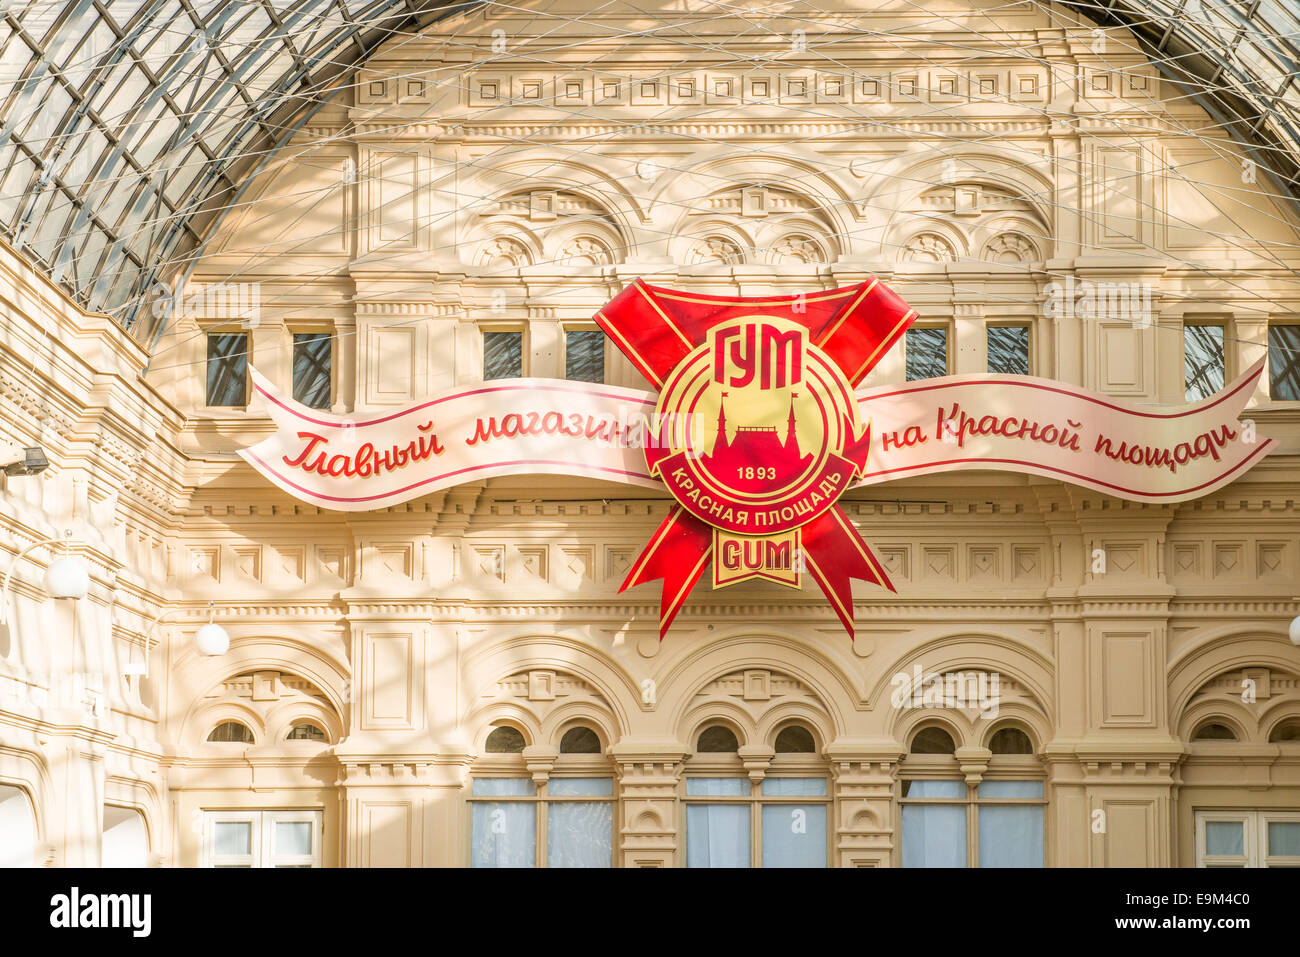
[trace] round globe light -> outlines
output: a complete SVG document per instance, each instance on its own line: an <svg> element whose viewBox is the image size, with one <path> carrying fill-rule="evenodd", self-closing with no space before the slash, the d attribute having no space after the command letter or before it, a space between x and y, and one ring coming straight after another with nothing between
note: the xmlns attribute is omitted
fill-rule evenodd
<svg viewBox="0 0 1300 957"><path fill-rule="evenodd" d="M1289 637L1293 644L1300 645L1300 616L1297 617L1291 621L1289 628Z"/></svg>
<svg viewBox="0 0 1300 957"><path fill-rule="evenodd" d="M47 568L44 577L44 588L51 597L58 599L80 599L85 597L88 591L90 579L88 570L85 564L80 558L73 556L64 556L54 560Z"/></svg>
<svg viewBox="0 0 1300 957"><path fill-rule="evenodd" d="M221 625L211 622L200 627L196 636L196 643L201 654L212 656L218 656L224 654L228 650L230 642L228 633Z"/></svg>

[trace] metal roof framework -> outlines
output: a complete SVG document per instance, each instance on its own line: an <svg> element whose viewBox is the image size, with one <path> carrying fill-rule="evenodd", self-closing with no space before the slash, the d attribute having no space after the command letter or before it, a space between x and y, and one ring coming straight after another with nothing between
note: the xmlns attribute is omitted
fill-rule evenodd
<svg viewBox="0 0 1300 957"><path fill-rule="evenodd" d="M197 251L242 184L373 51L393 37L420 31L436 20L480 5L424 0L0 0L0 233L90 310L109 312L143 342L157 335L159 319L148 307L151 289ZM1166 75L1194 97L1300 203L1300 9L1293 0L1062 0L1065 6L1104 26L1129 27Z"/></svg>

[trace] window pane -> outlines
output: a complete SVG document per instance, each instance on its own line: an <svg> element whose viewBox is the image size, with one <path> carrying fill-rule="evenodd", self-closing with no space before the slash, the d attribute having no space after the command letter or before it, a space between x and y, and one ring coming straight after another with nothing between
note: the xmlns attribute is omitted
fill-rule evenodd
<svg viewBox="0 0 1300 957"><path fill-rule="evenodd" d="M1044 827L1042 806L982 806L978 809L979 867L1042 867L1044 863ZM984 796L984 785L980 794Z"/></svg>
<svg viewBox="0 0 1300 957"><path fill-rule="evenodd" d="M826 805L768 805L762 809L763 838L762 859L764 867L826 867Z"/></svg>
<svg viewBox="0 0 1300 957"><path fill-rule="evenodd" d="M476 796L531 796L536 794L536 785L530 778L524 777L506 778L474 778L472 792Z"/></svg>
<svg viewBox="0 0 1300 957"><path fill-rule="evenodd" d="M613 802L558 802L548 806L548 867L612 867Z"/></svg>
<svg viewBox="0 0 1300 957"><path fill-rule="evenodd" d="M1300 325L1280 325L1269 327L1270 398L1281 401L1300 401Z"/></svg>
<svg viewBox="0 0 1300 957"><path fill-rule="evenodd" d="M907 330L905 338L905 354L906 380L911 381L947 375L947 330L942 328L916 328Z"/></svg>
<svg viewBox="0 0 1300 957"><path fill-rule="evenodd" d="M987 345L988 369L989 373L1024 375L1029 375L1029 328L1025 326L998 326L987 328Z"/></svg>
<svg viewBox="0 0 1300 957"><path fill-rule="evenodd" d="M562 737L559 750L561 754L600 754L602 750L599 737L589 728L581 726L569 729Z"/></svg>
<svg viewBox="0 0 1300 957"><path fill-rule="evenodd" d="M904 796L911 798L964 798L966 794L966 785L961 781L940 780L924 781L904 781Z"/></svg>
<svg viewBox="0 0 1300 957"><path fill-rule="evenodd" d="M536 806L533 802L505 803L476 802L472 806L472 867L535 867L536 841Z"/></svg>
<svg viewBox="0 0 1300 957"><path fill-rule="evenodd" d="M807 729L797 725L793 725L783 729L777 736L774 745L775 752L779 754L784 753L816 753L816 743L811 733Z"/></svg>
<svg viewBox="0 0 1300 957"><path fill-rule="evenodd" d="M507 726L502 726L494 729L488 736L485 743L486 751L490 753L521 753L525 746L525 740L521 732L514 728Z"/></svg>
<svg viewBox="0 0 1300 957"><path fill-rule="evenodd" d="M329 334L294 334L293 339L293 392L295 400L311 408L328 409L331 403L331 386L332 338Z"/></svg>
<svg viewBox="0 0 1300 957"><path fill-rule="evenodd" d="M312 823L308 821L275 821L272 853L276 855L310 855L312 851Z"/></svg>
<svg viewBox="0 0 1300 957"><path fill-rule="evenodd" d="M1208 723L1197 729L1192 736L1192 740L1236 740L1236 735L1231 729L1221 723Z"/></svg>
<svg viewBox="0 0 1300 957"><path fill-rule="evenodd" d="M1004 728L995 732L990 741L989 747L993 754L1033 754L1032 742L1024 732L1016 728Z"/></svg>
<svg viewBox="0 0 1300 957"><path fill-rule="evenodd" d="M604 382L604 333L599 330L572 330L566 332L565 357L565 379L593 382Z"/></svg>
<svg viewBox="0 0 1300 957"><path fill-rule="evenodd" d="M696 751L704 753L733 753L737 751L739 746L736 736L731 730L723 726L713 726L703 730L697 740Z"/></svg>
<svg viewBox="0 0 1300 957"><path fill-rule="evenodd" d="M978 788L978 797L983 798L1016 798L1039 799L1043 798L1043 781L983 781Z"/></svg>
<svg viewBox="0 0 1300 957"><path fill-rule="evenodd" d="M1300 856L1300 822L1287 822L1271 821L1267 823L1268 839L1268 855Z"/></svg>
<svg viewBox="0 0 1300 957"><path fill-rule="evenodd" d="M247 334L209 334L207 338L206 403L210 406L247 406Z"/></svg>
<svg viewBox="0 0 1300 957"><path fill-rule="evenodd" d="M484 337L484 365L483 378L486 380L508 378L517 378L522 376L522 332L485 332Z"/></svg>
<svg viewBox="0 0 1300 957"><path fill-rule="evenodd" d="M751 792L749 779L745 778L714 778L690 777L686 780L686 795L691 796L749 796Z"/></svg>
<svg viewBox="0 0 1300 957"><path fill-rule="evenodd" d="M964 867L966 863L966 806L928 806L904 805L902 809L902 832L901 837L902 867ZM919 783L948 783L944 782L914 782Z"/></svg>
<svg viewBox="0 0 1300 957"><path fill-rule="evenodd" d="M209 733L207 740L211 742L230 743L245 743L250 744L254 743L254 738L249 728L239 722L229 721L218 725Z"/></svg>
<svg viewBox="0 0 1300 957"><path fill-rule="evenodd" d="M687 866L693 868L716 867L748 867L750 863L750 809L748 805L688 805L686 811L687 847Z"/></svg>
<svg viewBox="0 0 1300 957"><path fill-rule="evenodd" d="M1205 326L1189 325L1184 327L1185 373L1185 397L1187 401L1198 401L1214 394L1223 388L1225 383L1224 330L1222 326Z"/></svg>
<svg viewBox="0 0 1300 957"><path fill-rule="evenodd" d="M931 727L921 729L912 740L910 751L915 754L953 754L955 750L955 744L951 736L941 728Z"/></svg>
<svg viewBox="0 0 1300 957"><path fill-rule="evenodd" d="M826 796L826 779L820 778L765 777L762 782L761 793L766 796Z"/></svg>
<svg viewBox="0 0 1300 957"><path fill-rule="evenodd" d="M214 823L214 853L218 855L246 855L252 853L251 842L251 823L244 821L219 821Z"/></svg>
<svg viewBox="0 0 1300 957"><path fill-rule="evenodd" d="M552 796L613 796L612 778L551 778L548 783L548 794Z"/></svg>
<svg viewBox="0 0 1300 957"><path fill-rule="evenodd" d="M1244 855L1244 843L1243 826L1241 822L1233 821L1211 821L1206 823L1206 853L1210 855Z"/></svg>

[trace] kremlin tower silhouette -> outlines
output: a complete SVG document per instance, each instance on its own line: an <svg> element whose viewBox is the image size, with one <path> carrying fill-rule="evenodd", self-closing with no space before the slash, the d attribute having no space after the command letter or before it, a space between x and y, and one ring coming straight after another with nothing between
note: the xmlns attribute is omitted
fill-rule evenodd
<svg viewBox="0 0 1300 957"><path fill-rule="evenodd" d="M733 440L728 439L724 398L729 394L723 391L718 414L717 433L713 449L701 459L704 467L721 482L742 492L760 493L781 488L795 479L807 468L813 456L801 452L798 444L794 406L795 394L792 394L785 439L778 438L777 426L738 426ZM754 476L771 474L760 469L775 469L775 478L746 477L745 469L752 469Z"/></svg>

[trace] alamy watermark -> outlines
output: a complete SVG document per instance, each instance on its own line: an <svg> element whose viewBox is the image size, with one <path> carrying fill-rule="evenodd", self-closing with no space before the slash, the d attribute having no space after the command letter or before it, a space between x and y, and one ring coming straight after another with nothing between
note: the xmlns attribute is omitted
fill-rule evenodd
<svg viewBox="0 0 1300 957"><path fill-rule="evenodd" d="M1118 281L1110 282L1067 277L1064 282L1054 281L1045 287L1044 312L1050 318L1112 319L1128 321L1143 328L1153 323L1153 286L1148 283Z"/></svg>
<svg viewBox="0 0 1300 957"><path fill-rule="evenodd" d="M898 709L942 709L977 710L982 718L993 720L998 716L1000 705L1000 674L996 672L973 671L936 673L924 673L921 665L915 665L911 673L899 671L890 681L894 689L890 699L892 706Z"/></svg>
<svg viewBox="0 0 1300 957"><path fill-rule="evenodd" d="M260 323L261 307L261 292L259 282L220 282L205 285L186 293L184 286L174 286L164 283L155 283L149 292L150 309L155 319L168 320L184 316L233 321L248 329L257 328Z"/></svg>

